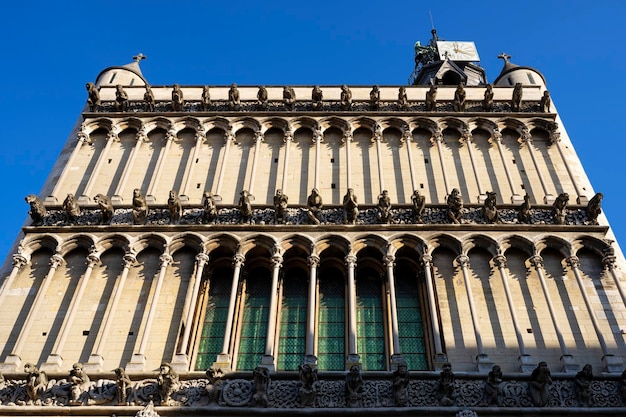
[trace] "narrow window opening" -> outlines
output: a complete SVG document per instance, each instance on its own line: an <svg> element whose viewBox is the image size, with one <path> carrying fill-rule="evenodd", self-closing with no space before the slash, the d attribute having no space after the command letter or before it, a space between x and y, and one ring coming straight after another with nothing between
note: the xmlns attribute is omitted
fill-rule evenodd
<svg viewBox="0 0 626 417"><path fill-rule="evenodd" d="M196 188L199 189L201 185L202 184L198 183L197 184Z"/></svg>
<svg viewBox="0 0 626 417"><path fill-rule="evenodd" d="M110 79L109 83L113 83L113 82L115 78L117 73L113 73L112 77Z"/></svg>
<svg viewBox="0 0 626 417"><path fill-rule="evenodd" d="M112 161L112 159L108 159L108 160L109 165Z"/></svg>
<svg viewBox="0 0 626 417"><path fill-rule="evenodd" d="M132 86L133 86L135 80L133 79L132 78L129 85Z"/></svg>
<svg viewBox="0 0 626 417"><path fill-rule="evenodd" d="M330 161L332 163L334 163L334 158L331 158Z"/></svg>
<svg viewBox="0 0 626 417"><path fill-rule="evenodd" d="M424 188L424 184L422 183L420 183L420 189L423 189Z"/></svg>
<svg viewBox="0 0 626 417"><path fill-rule="evenodd" d="M525 189L525 188L524 184L521 184L521 189Z"/></svg>
<svg viewBox="0 0 626 417"><path fill-rule="evenodd" d="M511 77L508 77L507 80L509 85L513 85L513 81L512 81Z"/></svg>
<svg viewBox="0 0 626 417"><path fill-rule="evenodd" d="M133 336L134 334L134 332L133 331L129 331L128 334L129 336Z"/></svg>
<svg viewBox="0 0 626 417"><path fill-rule="evenodd" d="M514 158L512 161L513 164L516 164L516 160Z"/></svg>
<svg viewBox="0 0 626 417"><path fill-rule="evenodd" d="M278 163L278 158L274 158L274 163Z"/></svg>
<svg viewBox="0 0 626 417"><path fill-rule="evenodd" d="M331 184L331 189L335 189L336 188L336 184L334 183Z"/></svg>
<svg viewBox="0 0 626 417"><path fill-rule="evenodd" d="M533 332L534 331L530 328L527 328L527 333L532 334Z"/></svg>
<svg viewBox="0 0 626 417"><path fill-rule="evenodd" d="M196 158L195 163L198 163L199 162L199 158Z"/></svg>
<svg viewBox="0 0 626 417"><path fill-rule="evenodd" d="M427 158L425 158L424 161L427 165L429 163L429 159Z"/></svg>
<svg viewBox="0 0 626 417"><path fill-rule="evenodd" d="M47 336L47 332L42 332L42 336Z"/></svg>
<svg viewBox="0 0 626 417"><path fill-rule="evenodd" d="M85 330L82 332L83 336L88 336L90 332L87 330Z"/></svg>
<svg viewBox="0 0 626 417"><path fill-rule="evenodd" d="M531 73L527 73L528 78L530 83L532 84L536 84L534 78Z"/></svg>

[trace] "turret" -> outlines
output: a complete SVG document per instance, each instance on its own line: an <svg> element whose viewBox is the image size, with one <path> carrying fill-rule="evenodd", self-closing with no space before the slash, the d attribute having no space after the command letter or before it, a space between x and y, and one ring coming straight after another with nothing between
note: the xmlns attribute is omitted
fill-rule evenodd
<svg viewBox="0 0 626 417"><path fill-rule="evenodd" d="M504 60L504 65L500 74L494 82L494 86L503 86L501 87L513 86L517 83L521 83L523 86L536 85L541 85L545 90L546 86L545 76L535 68L525 66L521 66L514 64L509 61L511 57L503 52L497 57Z"/></svg>
<svg viewBox="0 0 626 417"><path fill-rule="evenodd" d="M140 61L147 57L141 53L133 57L133 62L122 66L113 66L105 69L97 76L95 84L99 87L120 85L125 86L142 86L148 84L141 71L139 64Z"/></svg>

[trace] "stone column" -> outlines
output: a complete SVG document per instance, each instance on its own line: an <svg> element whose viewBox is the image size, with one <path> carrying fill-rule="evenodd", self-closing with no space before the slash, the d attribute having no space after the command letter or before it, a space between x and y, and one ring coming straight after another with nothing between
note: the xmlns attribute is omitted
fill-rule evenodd
<svg viewBox="0 0 626 417"><path fill-rule="evenodd" d="M468 150L470 160L475 179L479 190L479 194L478 198L480 203L484 201L486 197L486 194L481 184L480 178L476 164L474 156L472 143L473 143L472 133L466 125L463 129L460 139L460 143L465 144Z"/></svg>
<svg viewBox="0 0 626 417"><path fill-rule="evenodd" d="M352 364L358 364L360 361L357 344L357 328L356 295L355 274L355 270L357 259L356 255L350 254L345 257L345 261L348 268L348 281L347 285L348 289L348 315L349 319L348 334L348 345L347 366L348 370Z"/></svg>
<svg viewBox="0 0 626 417"><path fill-rule="evenodd" d="M290 130L286 130L284 139L285 145L285 155L283 169L283 175L281 188L286 196L287 194L286 190L287 186L288 171L289 165L290 148L292 141L293 143L294 136L293 132Z"/></svg>
<svg viewBox="0 0 626 417"><path fill-rule="evenodd" d="M383 134L381 126L377 123L375 127L374 135L373 139L376 143L377 161L379 178L379 182L380 192L382 193L383 190L385 190L384 183L383 173L381 144L383 140Z"/></svg>
<svg viewBox="0 0 626 417"><path fill-rule="evenodd" d="M191 187L194 170L197 164L196 161L199 157L203 143L206 139L205 133L201 131L196 133L196 143L194 149L193 156L187 167L183 176L182 187L182 191L181 195L188 199L188 195Z"/></svg>
<svg viewBox="0 0 626 417"><path fill-rule="evenodd" d="M408 159L412 188L412 190L417 190L418 187L417 182L415 175L415 171L413 158L412 153L412 134L408 126L407 126L403 133L402 140L406 141Z"/></svg>
<svg viewBox="0 0 626 417"><path fill-rule="evenodd" d="M464 255L460 255L455 259L457 265L461 267L465 285L473 328L475 336L478 353L476 358L478 367L478 371L482 373L489 372L492 364L484 350L478 317L478 316L474 302L473 292L471 286L469 267L470 260L468 256Z"/></svg>
<svg viewBox="0 0 626 417"><path fill-rule="evenodd" d="M561 145L560 132L557 131L556 123L554 127L550 132L549 136L550 144L555 144L565 167L571 182L576 192L577 196L577 204L588 204L588 199L582 192L579 186L578 182L575 178L572 170L564 154L564 151Z"/></svg>
<svg viewBox="0 0 626 417"><path fill-rule="evenodd" d="M508 183L510 187L511 193L511 202L514 203L523 201L523 197L516 192L514 183L511 176L506 157L505 157L503 148L502 143L502 135L500 131L496 128L493 133L491 137L492 143L495 142L497 146L506 175Z"/></svg>
<svg viewBox="0 0 626 417"><path fill-rule="evenodd" d="M275 369L274 356L274 343L276 334L276 325L278 305L278 286L279 276L283 261L282 250L279 246L276 246L273 251L274 252L271 259L272 267L272 280L270 298L268 325L266 340L265 352L260 365L267 367L272 373Z"/></svg>
<svg viewBox="0 0 626 417"><path fill-rule="evenodd" d="M124 266L123 270L113 290L113 298L104 319L102 331L100 333L94 352L90 356L87 364L84 365L85 370L100 372L104 369L104 355L107 345L108 337L114 322L118 304L124 290L124 286L131 266L136 263L136 256L132 253L126 253L123 258Z"/></svg>
<svg viewBox="0 0 626 417"><path fill-rule="evenodd" d="M534 152L532 140L532 136L529 131L527 127L523 127L522 130L520 139L522 144L526 144L533 163L533 165L538 176L545 196L544 199L544 203L552 203L554 200L554 196L549 193L546 183L540 170Z"/></svg>
<svg viewBox="0 0 626 417"><path fill-rule="evenodd" d="M397 309L394 272L395 260L395 255L388 254L383 257L383 260L387 270L387 282L389 290L391 323L392 339L392 347L393 349L391 359L392 364L403 362L403 357L400 345Z"/></svg>
<svg viewBox="0 0 626 417"><path fill-rule="evenodd" d="M151 201L156 201L156 195L160 181L161 175L165 168L167 158L172 144L176 138L176 132L172 127L167 133L165 139L165 145L161 151L158 158L155 171L153 176L150 182L146 196Z"/></svg>
<svg viewBox="0 0 626 417"><path fill-rule="evenodd" d="M77 135L77 141L76 145L71 154L61 174L58 179L50 196L46 197L46 203L58 203L57 197L59 190L64 182L70 170L74 163L74 161L81 148L83 144L87 142L88 137L85 132L86 128L85 124L83 123L80 130ZM59 196L61 201L64 199Z"/></svg>
<svg viewBox="0 0 626 417"><path fill-rule="evenodd" d="M142 125L141 129L137 132L136 139L136 143L132 150L127 163L122 174L121 179L115 191L113 198L112 197L113 202L122 202L123 198L122 196L127 182L130 177L133 168L137 157L139 155L142 143L148 141L148 138L145 131L145 126Z"/></svg>
<svg viewBox="0 0 626 417"><path fill-rule="evenodd" d="M20 371L21 359L20 355L28 337L33 323L39 313L48 288L58 267L64 262L63 257L57 253L51 257L49 262L50 268L45 278L44 278L26 319L23 325L17 340L10 355L8 355L3 364L0 364L0 371L5 372L16 372Z"/></svg>
<svg viewBox="0 0 626 417"><path fill-rule="evenodd" d="M199 253L196 257L196 264L195 273L190 281L188 289L189 293L187 298L188 300L184 313L184 327L182 336L179 344L179 350L175 355L172 364L176 371L184 372L188 370L189 364L189 341L190 335L193 325L193 317L196 309L196 305L202 279L204 268L209 260L209 256L204 253Z"/></svg>
<svg viewBox="0 0 626 417"><path fill-rule="evenodd" d="M0 306L2 306L3 301L10 289L18 273L21 268L29 263L29 259L25 256L20 253L22 251L18 250L18 253L12 255L13 260L12 262L13 266L12 270L9 276L4 280L0 289Z"/></svg>
<svg viewBox="0 0 626 417"><path fill-rule="evenodd" d="M317 310L316 309L317 304L316 300L317 290L317 269L319 265L320 259L317 255L313 254L308 257L308 261L310 269L309 284L308 292L307 329L305 359L307 363L317 364L317 359L315 355L315 327Z"/></svg>
<svg viewBox="0 0 626 417"><path fill-rule="evenodd" d="M623 303L626 307L626 292L621 282L616 270L616 258L613 249L609 248L608 252L602 260L603 265L605 269L608 269L611 275L622 300Z"/></svg>
<svg viewBox="0 0 626 417"><path fill-rule="evenodd" d="M428 303L430 312L433 340L435 351L435 364L442 364L447 362L447 357L443 350L441 342L441 333L439 325L439 313L436 307L437 305L433 282L432 271L432 257L426 254L426 250L424 250L424 255L420 258L423 264L428 298Z"/></svg>
<svg viewBox="0 0 626 417"><path fill-rule="evenodd" d="M319 188L319 175L320 167L319 169L320 159L320 153L321 143L323 140L323 135L320 127L318 127L314 132L313 136L313 140L315 143L316 150L315 155L315 163L314 184L314 188Z"/></svg>
<svg viewBox="0 0 626 417"><path fill-rule="evenodd" d="M441 129L437 128L433 133L433 135L431 139L431 143L436 144L442 171L442 175L444 182L445 192L446 197L450 191L451 191L444 163L444 159L442 149L444 145L443 134Z"/></svg>
<svg viewBox="0 0 626 417"><path fill-rule="evenodd" d="M513 326L517 339L520 355L519 360L521 372L528 373L535 369L535 363L533 363L531 355L527 354L524 342L517 317L514 301L510 289L508 281L508 275L506 269L506 257L500 254L492 259L494 265L498 268L501 278Z"/></svg>
<svg viewBox="0 0 626 417"><path fill-rule="evenodd" d="M346 148L346 170L347 174L346 183L347 188L351 188L351 159L350 144L353 138L352 132L349 130L344 133L343 140L345 144Z"/></svg>
<svg viewBox="0 0 626 417"><path fill-rule="evenodd" d="M46 361L40 368L44 371L60 371L63 363L62 352L65 344L70 333L73 322L76 316L85 291L88 285L90 277L94 267L101 261L93 250L87 257L86 261L87 265L86 271L81 278L79 283L77 292L73 296L58 336L52 349L52 353L48 357Z"/></svg>
<svg viewBox="0 0 626 417"><path fill-rule="evenodd" d="M245 258L243 254L237 252L233 259L233 263L234 267L229 304L225 328L222 350L213 366L221 368L225 372L230 372L232 361L230 354L230 345L233 327L234 316L241 270L244 264Z"/></svg>
<svg viewBox="0 0 626 417"><path fill-rule="evenodd" d="M152 299L145 326L140 340L141 340L139 348L137 353L133 354L131 362L127 364L126 369L128 371L139 371L144 370L146 359L145 355L153 321L156 315L160 293L164 278L168 267L173 261L172 257L168 254L163 253L160 257L160 268L154 293Z"/></svg>
<svg viewBox="0 0 626 417"><path fill-rule="evenodd" d="M220 195L223 183L224 175L228 167L228 157L231 144L235 141L235 137L232 132L227 132L225 136L225 146L220 172L215 190L216 195Z"/></svg>
<svg viewBox="0 0 626 417"><path fill-rule="evenodd" d="M253 191L256 174L256 171L258 163L259 156L260 144L264 139L263 133L259 131L255 133L255 149L252 164L250 176L248 189L249 193L253 195Z"/></svg>
<svg viewBox="0 0 626 417"><path fill-rule="evenodd" d="M529 258L529 263L535 268L543 291L545 300L549 310L550 315L562 354L561 360L564 372L572 373L578 371L579 366L573 361L573 356L568 353L561 329L560 328L557 317L558 317L553 305L546 282L542 256L535 255Z"/></svg>
<svg viewBox="0 0 626 417"><path fill-rule="evenodd" d="M90 176L82 196L80 198L80 202L90 202L90 196L92 192L94 185L101 180L99 173L108 157L108 153L112 143L118 140L117 134L112 131L107 134L106 144L99 156L95 166Z"/></svg>

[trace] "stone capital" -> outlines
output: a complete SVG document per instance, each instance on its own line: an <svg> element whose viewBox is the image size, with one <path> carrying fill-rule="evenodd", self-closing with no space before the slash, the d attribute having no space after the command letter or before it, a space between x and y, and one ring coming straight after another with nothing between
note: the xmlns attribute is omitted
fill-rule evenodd
<svg viewBox="0 0 626 417"><path fill-rule="evenodd" d="M130 268L137 260L134 254L130 253L127 253L123 256L124 268Z"/></svg>
<svg viewBox="0 0 626 417"><path fill-rule="evenodd" d="M531 256L528 260L532 266L536 268L536 269L543 268L544 262L543 264L543 259L542 257L538 255Z"/></svg>
<svg viewBox="0 0 626 417"><path fill-rule="evenodd" d="M428 268L432 266L433 260L432 256L428 255L429 254L425 254L421 256L421 261L424 266Z"/></svg>
<svg viewBox="0 0 626 417"><path fill-rule="evenodd" d="M350 254L345 257L345 262L349 268L354 268L356 264L357 260L357 257L354 255Z"/></svg>
<svg viewBox="0 0 626 417"><path fill-rule="evenodd" d="M19 269L28 264L28 259L23 255L19 253L15 253L17 254L13 254L12 258L13 258L12 262L13 266Z"/></svg>
<svg viewBox="0 0 626 417"><path fill-rule="evenodd" d="M383 256L383 260L384 264L388 267L394 267L395 265L395 256L393 255L388 255L390 254Z"/></svg>
<svg viewBox="0 0 626 417"><path fill-rule="evenodd" d="M242 267L243 265L245 260L245 256L243 254L239 253L238 253L234 255L233 260L233 265L236 267Z"/></svg>
<svg viewBox="0 0 626 417"><path fill-rule="evenodd" d="M203 253L199 253L195 258L197 265L197 267L204 267L205 264L209 261L209 257L207 254Z"/></svg>
<svg viewBox="0 0 626 417"><path fill-rule="evenodd" d="M580 266L580 261L578 257L576 256L571 256L567 258L566 257L565 261L568 266L573 269L578 269Z"/></svg>
<svg viewBox="0 0 626 417"><path fill-rule="evenodd" d="M160 263L160 267L162 268L166 267L173 262L173 258L168 254L163 254L159 257Z"/></svg>
<svg viewBox="0 0 626 417"><path fill-rule="evenodd" d="M86 263L88 267L92 268L96 266L100 261L100 258L94 253L90 253L86 258Z"/></svg>
<svg viewBox="0 0 626 417"><path fill-rule="evenodd" d="M307 258L309 266L312 268L316 268L319 266L320 260L319 256L312 254Z"/></svg>
<svg viewBox="0 0 626 417"><path fill-rule="evenodd" d="M463 268L465 268L469 267L470 263L470 260L468 256L464 255L459 255L455 260L457 264Z"/></svg>
<svg viewBox="0 0 626 417"><path fill-rule="evenodd" d="M60 254L56 253L57 254L52 255L49 262L50 268L55 269L59 267L64 261L63 257Z"/></svg>
<svg viewBox="0 0 626 417"><path fill-rule="evenodd" d="M497 254L493 259L493 262L496 267L501 268L506 268L507 264L507 261L505 256L501 254Z"/></svg>

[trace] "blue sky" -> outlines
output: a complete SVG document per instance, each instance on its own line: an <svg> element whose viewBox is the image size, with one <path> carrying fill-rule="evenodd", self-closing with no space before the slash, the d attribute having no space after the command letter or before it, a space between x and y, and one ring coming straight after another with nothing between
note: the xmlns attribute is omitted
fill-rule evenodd
<svg viewBox="0 0 626 417"><path fill-rule="evenodd" d="M3 21L0 30L2 51L0 109L2 150L0 167L5 183L0 211L0 259L5 257L28 212L23 196L39 192L86 100L85 83L94 79L103 68L128 63L140 51L149 58L141 63L144 76L154 85L185 84L295 85L304 84L405 84L413 68L413 45L418 39L424 44L430 39L431 13L440 37L447 40L474 41L490 82L499 74L503 62L496 58L504 50L515 64L535 67L545 75L550 92L595 190L604 192L603 208L619 240L626 243L626 219L621 210L626 204L626 195L621 187L626 179L626 143L623 105L626 100L626 22L626 2L618 0L579 1L526 0L522 2L470 1L370 1L348 2L318 0L305 3L281 1L247 2L137 1L11 2L2 6Z"/></svg>

